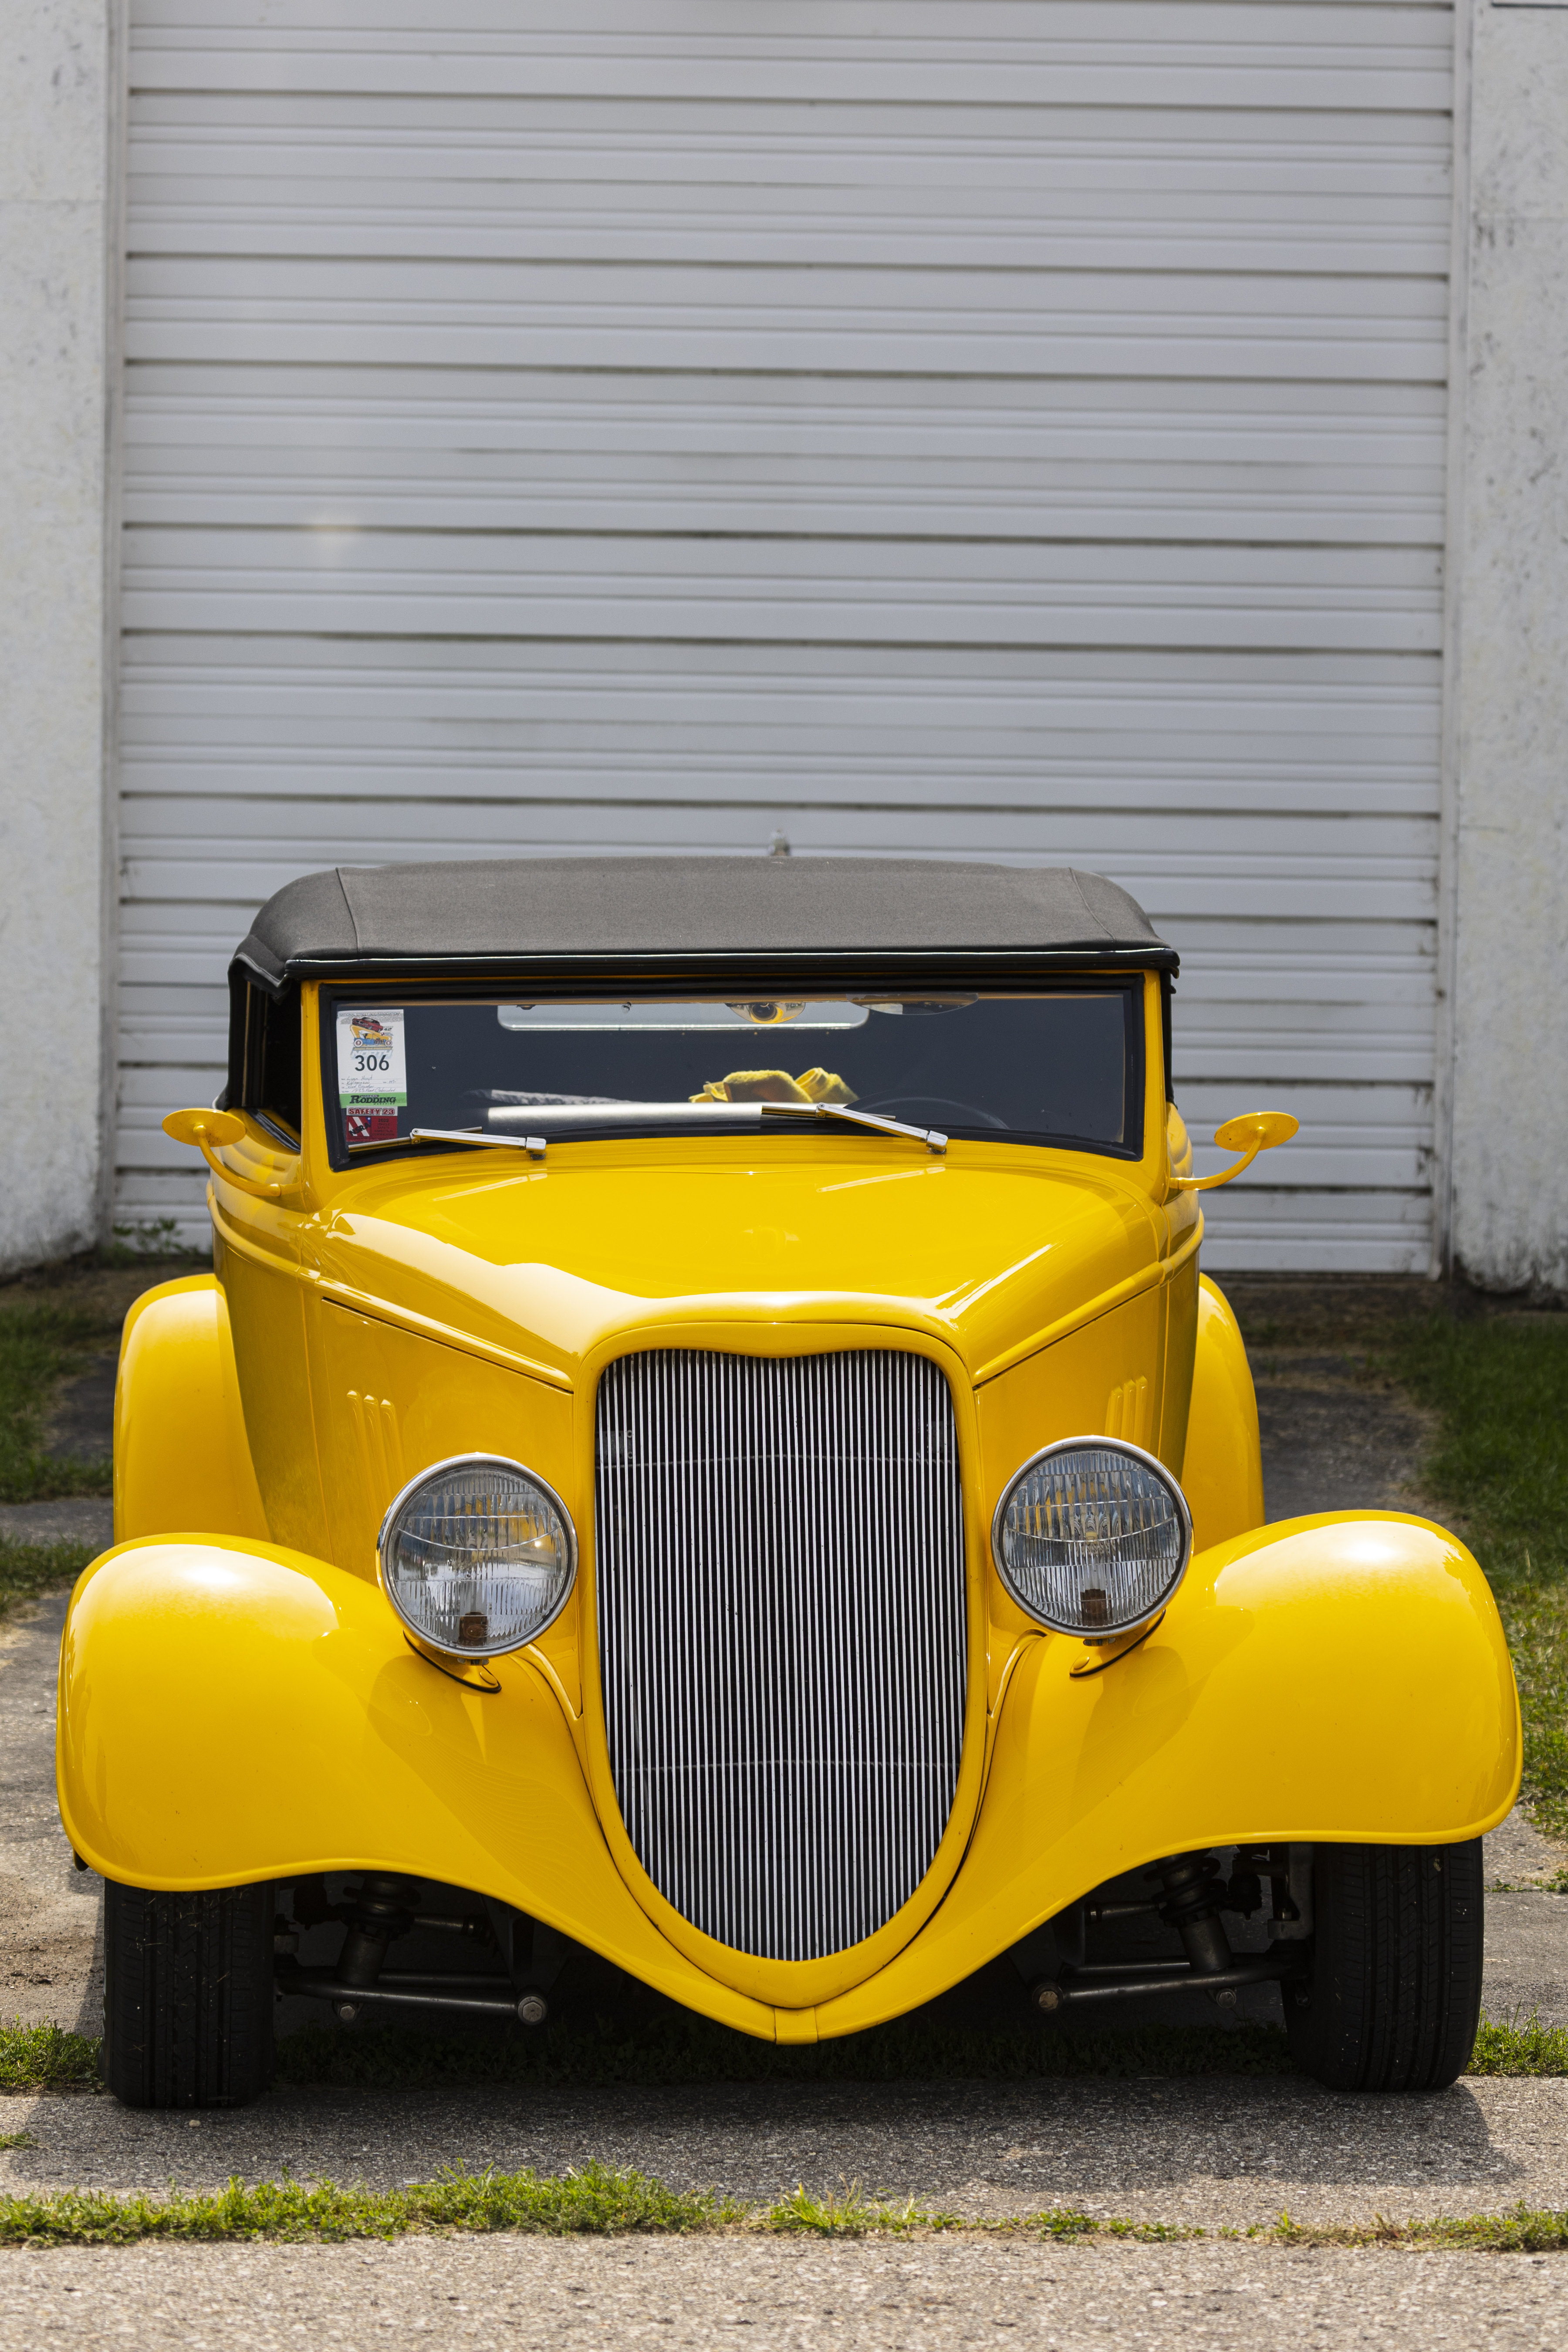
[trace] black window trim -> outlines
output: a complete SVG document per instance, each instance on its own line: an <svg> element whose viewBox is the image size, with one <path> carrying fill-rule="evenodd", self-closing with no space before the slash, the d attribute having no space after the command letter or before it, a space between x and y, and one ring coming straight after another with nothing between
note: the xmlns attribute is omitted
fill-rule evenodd
<svg viewBox="0 0 1568 2352"><path fill-rule="evenodd" d="M1071 974L1050 971L1030 984L1019 974L999 988L997 974L975 975L969 984L978 993L1075 994L1089 983L1120 992L1127 999L1124 1123L1127 1140L1120 1144L986 1129L950 1129L958 1140L1000 1142L1022 1149L1064 1150L1134 1164L1142 1159L1146 1076L1142 971L1131 973L1089 967ZM321 982L319 1000L320 1062L329 1166L338 1174L357 1167L380 1167L399 1160L446 1158L466 1147L414 1144L405 1139L350 1152L342 1136L342 1114L335 1095L335 1015L338 1006L391 998L409 1003L505 1002L493 980L397 980L389 975L384 989L362 981ZM627 983L618 973L602 977L595 986L580 976L517 975L531 1003L590 1000L600 995L661 1001L675 996L668 978ZM872 994L879 987L898 995L965 993L965 983L951 971L940 975L905 974L890 988L888 975L842 971L831 979L814 978L811 994L831 986L845 997ZM552 1143L700 1137L703 1129L629 1120L623 1127L595 1126L590 1134L552 1136ZM708 995L734 987L737 995L778 996L786 993L775 967L769 975L752 974L739 987L731 975L683 975L689 994ZM821 1134L815 1123L801 1122L798 1129L784 1122L769 1134ZM856 1133L847 1121L834 1132Z"/></svg>

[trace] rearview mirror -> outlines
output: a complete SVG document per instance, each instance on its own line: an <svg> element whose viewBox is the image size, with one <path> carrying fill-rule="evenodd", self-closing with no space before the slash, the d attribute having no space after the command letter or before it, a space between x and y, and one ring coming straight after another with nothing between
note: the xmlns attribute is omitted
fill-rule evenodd
<svg viewBox="0 0 1568 2352"><path fill-rule="evenodd" d="M1291 1140L1299 1131L1299 1121L1289 1114L1260 1112L1238 1115L1223 1123L1215 1132L1214 1141L1218 1148L1245 1155L1232 1167L1205 1178L1183 1177L1172 1179L1172 1190L1203 1191L1224 1185L1241 1174L1261 1152Z"/></svg>
<svg viewBox="0 0 1568 2352"><path fill-rule="evenodd" d="M198 1150L215 1174L235 1189L257 1198L275 1200L281 1196L282 1186L275 1180L257 1181L237 1172L215 1156L220 1149L243 1140L247 1131L245 1120L234 1112L201 1108L179 1109L167 1115L162 1122L163 1131L174 1140Z"/></svg>
<svg viewBox="0 0 1568 2352"><path fill-rule="evenodd" d="M245 1121L232 1112L204 1108L186 1108L171 1112L162 1122L164 1132L176 1141L200 1150L205 1145L217 1148L238 1141L245 1133Z"/></svg>

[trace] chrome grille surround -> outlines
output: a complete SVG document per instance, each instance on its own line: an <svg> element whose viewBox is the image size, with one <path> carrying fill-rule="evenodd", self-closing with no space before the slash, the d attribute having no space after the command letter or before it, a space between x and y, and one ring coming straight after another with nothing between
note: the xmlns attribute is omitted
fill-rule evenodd
<svg viewBox="0 0 1568 2352"><path fill-rule="evenodd" d="M653 1883L679 1913L716 1941L756 1958L808 1961L868 1937L911 1896L931 1865L952 1811L962 1752L967 1672L963 1519L952 1394L939 1367L913 1351L868 1349L783 1358L668 1349L620 1358L603 1373L596 1405L596 1585L599 1654L610 1769L629 1842Z"/></svg>

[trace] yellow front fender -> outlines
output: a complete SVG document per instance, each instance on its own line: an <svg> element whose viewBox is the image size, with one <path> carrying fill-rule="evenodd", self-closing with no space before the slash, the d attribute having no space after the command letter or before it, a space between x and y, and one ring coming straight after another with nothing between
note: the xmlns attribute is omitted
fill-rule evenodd
<svg viewBox="0 0 1568 2352"><path fill-rule="evenodd" d="M143 1293L132 1305L123 1325L115 1402L114 1459L114 1528L120 1542L192 1525L226 1536L265 1538L268 1530L247 1437L226 1294L212 1275L177 1279Z"/></svg>
<svg viewBox="0 0 1568 2352"><path fill-rule="evenodd" d="M143 1887L178 1891L367 1867L410 1874L495 1896L549 1923L675 1998L692 2002L695 1972L655 1929L622 1882L598 1827L566 1716L544 1673L523 1654L494 1663L502 1691L486 1696L454 1680L413 1651L376 1586L312 1558L258 1543L194 1536L118 1547L94 1562L76 1586L62 1638L56 1746L61 1819L76 1853L106 1877ZM703 1978L699 2006L723 2021L772 2039L773 2010Z"/></svg>
<svg viewBox="0 0 1568 2352"><path fill-rule="evenodd" d="M496 1662L500 1691L483 1696L412 1652L377 1588L317 1559L256 1542L195 1536L121 1546L89 1569L74 1593L62 1643L58 1738L60 1811L76 1851L106 1876L153 1888L211 1887L370 1866L489 1894L544 1920L689 2006L767 2039L840 2034L907 2011L956 1982L1101 1882L1169 1853L1259 1840L1446 1843L1489 1830L1512 1805L1521 1773L1518 1703L1496 1608L1477 1564L1451 1535L1398 1515L1329 1515L1257 1530L1199 1554L1166 1617L1145 1643L1093 1674L1094 1654L1067 1636L1026 1639L992 1718L988 1779L968 1851L944 1903L899 1955L855 1988L811 2011L781 2012L716 1980L673 1947L641 1909L617 1869L595 1810L580 1749L584 1733L546 1664L526 1653Z"/></svg>
<svg viewBox="0 0 1568 2352"><path fill-rule="evenodd" d="M1155 1634L1098 1674L1084 1674L1085 1646L1056 1636L1032 1641L1019 1659L1000 1714L987 1788L970 1848L952 1895L923 1936L877 1977L817 2011L820 2033L843 2033L903 2012L931 1982L955 1983L1098 1885L1170 1853L1258 1841L1442 1844L1469 1839L1497 1826L1519 1793L1521 1746L1517 1692L1496 1605L1480 1569L1458 1539L1432 1524L1397 1514L1324 1514L1256 1529L1200 1554Z"/></svg>
<svg viewBox="0 0 1568 2352"><path fill-rule="evenodd" d="M1194 1546L1201 1550L1263 1525L1265 1515L1258 1418L1253 1378L1240 1328L1231 1306L1207 1276L1199 1276L1192 1390L1181 1481L1193 1519Z"/></svg>

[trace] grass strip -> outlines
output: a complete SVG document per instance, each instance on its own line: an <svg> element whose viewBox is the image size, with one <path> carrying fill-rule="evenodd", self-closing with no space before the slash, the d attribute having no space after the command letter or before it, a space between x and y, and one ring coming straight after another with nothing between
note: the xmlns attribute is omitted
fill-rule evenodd
<svg viewBox="0 0 1568 2352"><path fill-rule="evenodd" d="M17 1603L45 1591L72 1582L96 1553L95 1546L68 1543L44 1546L19 1545L0 1538L0 1620Z"/></svg>
<svg viewBox="0 0 1568 2352"><path fill-rule="evenodd" d="M857 2237L873 2233L906 2234L914 2231L939 2231L969 2228L963 2217L918 2206L912 2198L901 2203L867 2196L858 2184L849 2184L841 2195L816 2196L798 2183L795 2190L762 2213L746 2217L771 2232L790 2235Z"/></svg>
<svg viewBox="0 0 1568 2352"><path fill-rule="evenodd" d="M1524 2021L1482 2019L1467 2074L1473 2076L1562 2077L1568 2075L1568 2029L1542 2024L1534 2011Z"/></svg>
<svg viewBox="0 0 1568 2352"><path fill-rule="evenodd" d="M1522 2201L1500 2213L1476 2216L1414 2218L1399 2223L1380 2216L1368 2225L1300 2225L1282 2214L1275 2223L1244 2231L1221 2231L1215 2234L1265 2241L1289 2246L1366 2248L1384 2247L1413 2250L1531 2253L1568 2251L1568 2210L1529 2208Z"/></svg>
<svg viewBox="0 0 1568 2352"><path fill-rule="evenodd" d="M123 2196L80 2189L0 2198L0 2242L37 2246L66 2244L123 2245L150 2239L205 2242L258 2239L331 2241L436 2231L551 2234L673 2234L726 2226L744 2220L747 2209L713 2194L674 2191L647 2175L592 2165L555 2179L532 2172L446 2173L434 2181L384 2190L340 2187L330 2180L244 2183L235 2177L218 2192Z"/></svg>
<svg viewBox="0 0 1568 2352"><path fill-rule="evenodd" d="M31 1304L0 1308L0 1501L16 1503L82 1495L105 1495L110 1491L110 1465L56 1459L41 1451L45 1415L60 1380L83 1368L90 1353L108 1345L114 1334L100 1317L85 1310L46 1304Z"/></svg>
<svg viewBox="0 0 1568 2352"><path fill-rule="evenodd" d="M1121 2218L1098 2218L1073 2208L1055 2208L1032 2214L1001 2219L968 2217L918 2206L912 2199L901 2202L867 2196L858 2184L850 2184L840 2195L817 2197L801 2186L766 2210L749 2216L752 2225L779 2234L858 2237L873 2233L1035 2231L1048 2239L1096 2237L1129 2238L1142 2242L1165 2242L1205 2237L1202 2227Z"/></svg>
<svg viewBox="0 0 1568 2352"><path fill-rule="evenodd" d="M1378 1360L1415 1397L1441 1414L1438 1441L1424 1469L1424 1482L1434 1498L1452 1507L1495 1591L1513 1658L1524 1726L1523 1803L1541 1829L1568 1838L1568 1315L1455 1320L1438 1313L1393 1338Z"/></svg>
<svg viewBox="0 0 1568 2352"><path fill-rule="evenodd" d="M150 2240L184 2242L388 2240L411 2233L493 2233L613 2236L757 2231L831 2239L957 2231L968 2235L1029 2235L1045 2241L1165 2242L1213 2238L1302 2247L1538 2253L1568 2251L1568 2211L1518 2205L1498 2214L1435 2217L1345 2225L1300 2224L1283 2213L1272 2223L1215 2229L1143 2219L1094 2216L1070 2206L999 2218L973 2218L866 2196L853 2184L839 2196L816 2197L802 2187L766 2210L708 2191L679 2191L643 2173L591 2164L556 2178L522 2171L448 2172L433 2181L380 2190L286 2179L247 2185L236 2176L216 2192L123 2195L76 2189L0 2198L0 2245L127 2245Z"/></svg>
<svg viewBox="0 0 1568 2352"><path fill-rule="evenodd" d="M100 2041L49 2025L26 2026L19 2022L0 2029L0 2092L12 2094L68 2090L98 2090L100 2086L98 2066Z"/></svg>

